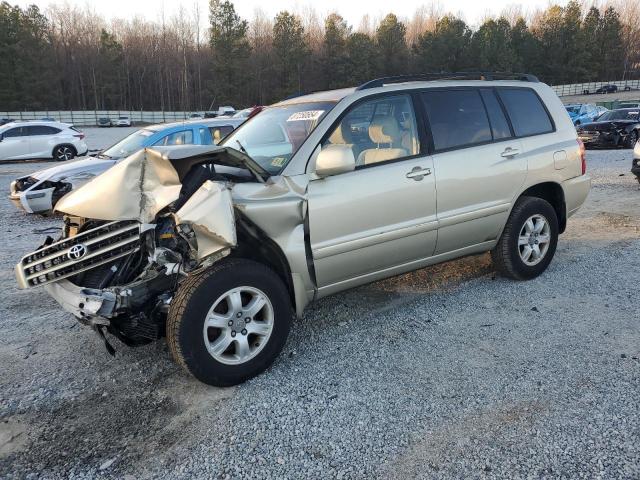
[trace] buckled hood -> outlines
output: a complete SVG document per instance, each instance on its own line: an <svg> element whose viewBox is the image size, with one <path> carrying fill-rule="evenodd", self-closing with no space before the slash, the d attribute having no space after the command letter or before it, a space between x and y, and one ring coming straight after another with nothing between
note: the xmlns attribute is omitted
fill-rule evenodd
<svg viewBox="0 0 640 480"><path fill-rule="evenodd" d="M137 220L143 223L151 223L159 211L178 199L182 185L181 181L193 166L199 163L210 163L248 169L262 182L268 178L268 173L246 155L232 148L213 146L181 146L179 147L157 147L144 149L119 162L111 168L61 199L56 206L56 211L80 217L111 221L122 220Z"/></svg>

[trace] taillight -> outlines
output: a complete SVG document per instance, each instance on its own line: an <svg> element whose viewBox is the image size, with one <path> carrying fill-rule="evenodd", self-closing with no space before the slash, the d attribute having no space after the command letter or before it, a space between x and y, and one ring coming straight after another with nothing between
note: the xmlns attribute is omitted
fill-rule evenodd
<svg viewBox="0 0 640 480"><path fill-rule="evenodd" d="M581 161L581 173L582 175L586 174L586 167L587 169L586 160L586 149L584 144L582 140L581 139L577 139L578 144L579 148L579 152Z"/></svg>
<svg viewBox="0 0 640 480"><path fill-rule="evenodd" d="M73 135L74 137L79 139L81 140L85 138L85 135L83 133L79 133L81 134Z"/></svg>

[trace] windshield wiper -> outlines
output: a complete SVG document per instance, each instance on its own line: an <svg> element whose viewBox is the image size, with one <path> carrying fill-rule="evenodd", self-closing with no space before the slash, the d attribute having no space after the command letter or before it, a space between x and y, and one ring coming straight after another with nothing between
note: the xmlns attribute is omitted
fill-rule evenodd
<svg viewBox="0 0 640 480"><path fill-rule="evenodd" d="M240 148L240 149L244 154L249 156L248 153L239 140L236 140L236 142Z"/></svg>

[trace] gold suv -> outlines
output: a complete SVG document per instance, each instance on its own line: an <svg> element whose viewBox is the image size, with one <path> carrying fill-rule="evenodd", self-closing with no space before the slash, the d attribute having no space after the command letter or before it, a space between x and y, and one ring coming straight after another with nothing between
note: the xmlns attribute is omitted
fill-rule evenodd
<svg viewBox="0 0 640 480"><path fill-rule="evenodd" d="M584 150L565 108L552 90L531 75L478 75L466 73L377 79L360 86L296 97L268 107L215 146L154 147L136 153L59 201L56 209L64 214L63 235L56 240L50 238L36 251L22 258L15 271L22 289L43 285L62 307L99 333L111 351L106 331L131 346L147 343L165 335L175 360L200 381L221 386L237 384L267 369L284 346L294 312L300 315L312 300L369 282L466 255L490 251L497 271L518 281L534 278L548 268L568 219L584 202L591 184L585 173Z"/></svg>

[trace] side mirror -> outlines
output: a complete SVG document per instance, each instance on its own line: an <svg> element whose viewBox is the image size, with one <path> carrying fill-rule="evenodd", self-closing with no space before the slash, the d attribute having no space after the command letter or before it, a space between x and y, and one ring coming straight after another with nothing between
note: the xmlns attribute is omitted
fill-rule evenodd
<svg viewBox="0 0 640 480"><path fill-rule="evenodd" d="M315 173L320 177L330 176L355 170L355 159L353 151L351 147L347 145L337 145L327 145L322 148L316 160L316 166Z"/></svg>

